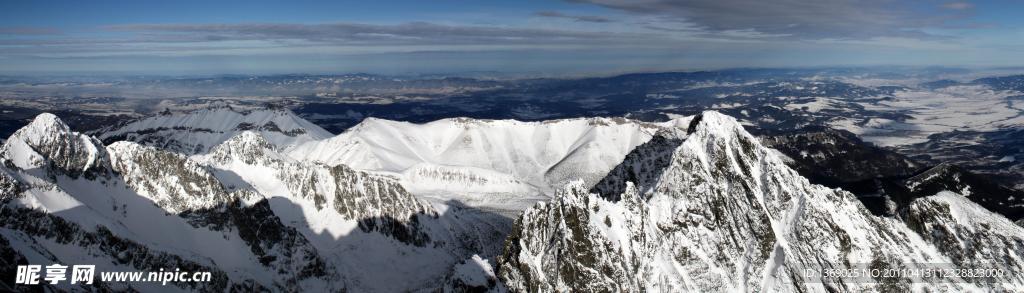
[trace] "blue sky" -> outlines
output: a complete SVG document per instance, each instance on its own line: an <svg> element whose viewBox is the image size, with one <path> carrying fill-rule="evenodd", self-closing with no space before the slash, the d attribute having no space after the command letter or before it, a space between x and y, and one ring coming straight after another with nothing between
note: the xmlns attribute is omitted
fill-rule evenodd
<svg viewBox="0 0 1024 293"><path fill-rule="evenodd" d="M482 1L0 1L0 74L205 74L332 73L365 72L390 74L421 73L500 72L547 75L597 74L636 71L679 70L749 67L904 65L985 67L1024 65L1024 26L1022 1L768 0L632 0Z"/></svg>

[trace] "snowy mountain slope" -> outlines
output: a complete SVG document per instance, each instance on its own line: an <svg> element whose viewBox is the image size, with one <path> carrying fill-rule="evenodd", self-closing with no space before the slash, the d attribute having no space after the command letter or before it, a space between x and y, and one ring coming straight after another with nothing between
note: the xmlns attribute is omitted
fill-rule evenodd
<svg viewBox="0 0 1024 293"><path fill-rule="evenodd" d="M228 106L197 110L186 113L164 113L144 118L122 125L101 129L94 132L105 144L123 140L132 141L185 154L203 154L213 147L243 131L257 131L277 147L284 149L307 142L329 138L332 134L284 109L237 110Z"/></svg>
<svg viewBox="0 0 1024 293"><path fill-rule="evenodd" d="M409 219L418 216L436 217L437 212L430 206L420 201L407 192L396 182L388 178L356 171L342 165L331 167L321 164L297 162L275 152L272 145L260 135L253 132L246 131L215 147L206 158L206 163L216 169L221 170L220 174L230 173L242 180L241 184L228 185L235 188L248 188L271 197L281 197L289 199L297 199L310 204L313 210L303 210L305 215L328 212L322 216L330 218L312 218L307 216L304 220L313 228L323 228L335 236L341 236L348 232L344 227L332 227L346 219L353 223L348 229L355 228L355 219L377 219L383 223L359 222L364 230L371 230L380 225L397 227L388 229L411 229L398 235L411 237L403 240L423 246L427 240L427 235L417 235L417 227L407 226L419 223Z"/></svg>
<svg viewBox="0 0 1024 293"><path fill-rule="evenodd" d="M279 291L407 291L422 288L440 288L459 262L477 254L493 257L500 252L501 239L512 225L506 218L455 205L429 205L412 196L390 177L359 172L346 167L298 162L277 152L278 147L256 132L244 131L214 148L208 155L189 156L131 142L118 142L103 148L96 139L67 130L67 126L51 115L41 115L4 144L0 167L0 188L4 191L0 208L0 251L23 263L96 264L101 271L153 271L169 266L214 273L214 282L200 285L183 283L168 287L152 287L145 284L111 283L112 290L173 291L248 291L268 289Z"/></svg>
<svg viewBox="0 0 1024 293"><path fill-rule="evenodd" d="M105 149L96 140L77 133L51 130L68 128L58 119L45 113L9 139L3 149L4 173L19 182L18 193L4 196L2 209L4 236L10 245L32 244L29 250L13 248L24 256L47 255L65 264L90 263L102 269L119 271L156 270L169 266L213 272L215 278L213 284L175 284L182 289L220 291L230 288L275 288L342 289L345 283L327 281L336 278L333 267L324 266L321 256L299 235L281 223L269 210L266 201L259 201L259 195L248 192L228 192L205 170L181 155L122 141ZM148 284L119 284L114 288L145 290ZM32 158L33 165L10 163L12 158ZM55 151L69 145L92 152ZM70 154L103 159L85 160ZM302 274L295 274L282 268L298 269ZM34 263L53 263L34 258ZM157 287L149 290L168 291ZM76 145L70 142L89 142Z"/></svg>
<svg viewBox="0 0 1024 293"><path fill-rule="evenodd" d="M249 189L271 197L271 208L287 223L311 239L318 250L337 257L327 260L336 264L351 284L349 289L376 291L405 291L419 288L444 285L445 276L461 261L475 254L494 257L500 252L502 239L512 225L506 218L462 206L456 202L437 203L429 205L416 198L390 177L355 171L344 165L331 166L295 160L277 153L272 145L256 132L243 132L214 148L208 155L198 158L216 171L231 188ZM382 236L395 240L382 242ZM289 199L284 204L275 198Z"/></svg>
<svg viewBox="0 0 1024 293"><path fill-rule="evenodd" d="M605 196L588 192L584 184L577 182L560 191L552 201L527 210L518 221L499 261L498 275L512 291L620 290L625 291L838 291L977 290L981 288L1014 291L1024 289L1024 263L1019 256L1024 252L1024 229L950 191L914 200L899 220L871 215L851 193L810 184L742 128L736 120L712 111L693 119L688 135L665 157L667 143L636 154L654 157L628 159L593 189ZM929 263L945 263L957 268L999 265L1008 272L994 283L975 280L953 280L958 282L920 282L920 276L895 279L835 279L805 273L830 268L923 268ZM658 176L638 176L636 170L655 172ZM617 197L608 194L621 191Z"/></svg>
<svg viewBox="0 0 1024 293"><path fill-rule="evenodd" d="M406 187L418 194L446 194L451 198L468 201L482 201L485 206L487 198L505 198L501 201L526 197L545 198L539 195L550 194L557 187L577 178L593 184L619 162L632 148L649 140L656 131L675 127L678 121L659 124L644 123L620 118L588 118L530 122L507 120L444 119L424 124L418 124L369 118L358 125L331 139L303 144L289 151L289 155L300 160L320 162L330 165L344 164L360 170L384 172L396 175ZM479 199L481 193L505 193L513 196L490 195ZM494 206L503 207L508 205L499 203Z"/></svg>

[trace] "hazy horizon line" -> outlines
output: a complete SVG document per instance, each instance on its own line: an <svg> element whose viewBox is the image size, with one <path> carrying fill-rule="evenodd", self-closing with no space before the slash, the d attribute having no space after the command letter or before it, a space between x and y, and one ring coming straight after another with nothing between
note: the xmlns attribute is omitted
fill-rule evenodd
<svg viewBox="0 0 1024 293"><path fill-rule="evenodd" d="M260 72L256 71L244 72L200 72L190 73L169 71L165 73L133 71L66 71L0 72L0 78L168 78L206 78L240 76L257 77L290 76L329 76L366 75L388 77L433 78L451 77L470 78L503 77L509 79L550 78L595 78L637 74L678 73L771 70L820 70L843 69L878 70L898 70L902 71L925 70L962 70L976 72L981 71L1024 70L1024 65L989 66L967 65L908 65L890 64L888 65L833 65L779 66L742 66L648 69L594 70L587 71L569 72L515 71L487 70L400 72L361 70L351 71L274 71Z"/></svg>

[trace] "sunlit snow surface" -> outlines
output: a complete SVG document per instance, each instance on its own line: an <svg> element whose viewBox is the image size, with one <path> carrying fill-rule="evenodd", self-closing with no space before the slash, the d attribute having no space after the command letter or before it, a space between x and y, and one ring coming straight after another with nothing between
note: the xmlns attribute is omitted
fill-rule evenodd
<svg viewBox="0 0 1024 293"><path fill-rule="evenodd" d="M333 165L346 165L361 170L373 171L395 176L410 192L437 202L457 200L470 205L516 212L548 198L556 188L578 178L593 184L618 163L634 147L647 141L658 131L683 131L689 118L680 118L662 123L646 123L620 118L589 118L528 122L509 120L444 119L424 124L419 124L371 118L333 138L303 144L289 150L288 154L296 159Z"/></svg>

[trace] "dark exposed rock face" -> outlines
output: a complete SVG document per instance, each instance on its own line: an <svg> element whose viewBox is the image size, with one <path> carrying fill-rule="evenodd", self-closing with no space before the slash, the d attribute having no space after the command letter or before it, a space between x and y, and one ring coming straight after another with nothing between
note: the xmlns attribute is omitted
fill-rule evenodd
<svg viewBox="0 0 1024 293"><path fill-rule="evenodd" d="M206 208L222 203L229 202L232 198L217 179L203 166L183 155L129 142L117 142L108 147L111 154L112 168L123 180L126 185L140 194L146 196L154 201L156 205L172 213L179 213L190 210Z"/></svg>
<svg viewBox="0 0 1024 293"><path fill-rule="evenodd" d="M246 243L262 265L273 268L287 268L298 271L281 272L286 281L282 286L290 287L303 280L313 278L337 278L334 268L325 263L317 250L311 245L307 239L294 228L284 225L271 209L267 200L263 199L249 206L239 201L226 203L215 209L193 211L187 212L184 216L196 219L206 219L202 224L215 230L228 231L235 231Z"/></svg>
<svg viewBox="0 0 1024 293"><path fill-rule="evenodd" d="M5 201L9 199L13 198L19 195L23 188L19 182L8 172L6 166L0 166L0 201ZM5 162L0 162L0 164L7 163Z"/></svg>
<svg viewBox="0 0 1024 293"><path fill-rule="evenodd" d="M890 150L865 143L849 132L820 127L810 127L794 133L761 136L761 140L765 145L781 152L791 159L787 164L813 183L846 190L855 194L875 215L898 216L914 199L932 195L944 190L957 192L986 208L1016 221L1024 217L1024 192L1004 186L983 176L950 164L943 164L931 167Z"/></svg>
<svg viewBox="0 0 1024 293"><path fill-rule="evenodd" d="M596 193L609 200L618 201L620 195L626 191L627 181L644 186L650 186L661 176L663 172L671 163L672 154L678 146L682 143L682 139L659 134L654 136L651 140L637 147L624 158L623 162L618 165L593 187L590 192Z"/></svg>
<svg viewBox="0 0 1024 293"><path fill-rule="evenodd" d="M894 152L862 141L854 135L846 131L814 126L791 133L766 135L761 137L761 141L768 147L778 150L789 159L788 165L812 182L834 188L839 188L852 192L876 215L894 216L896 212L895 202L904 202L912 198L901 186L900 181L916 173L923 168L922 164Z"/></svg>
<svg viewBox="0 0 1024 293"><path fill-rule="evenodd" d="M766 146L780 151L794 161L793 168L813 181L830 186L864 181L879 178L902 177L910 176L922 168L922 164L894 152L865 143L850 132L822 127L809 127L790 134L763 136L761 142ZM857 194L857 189L851 191Z"/></svg>

